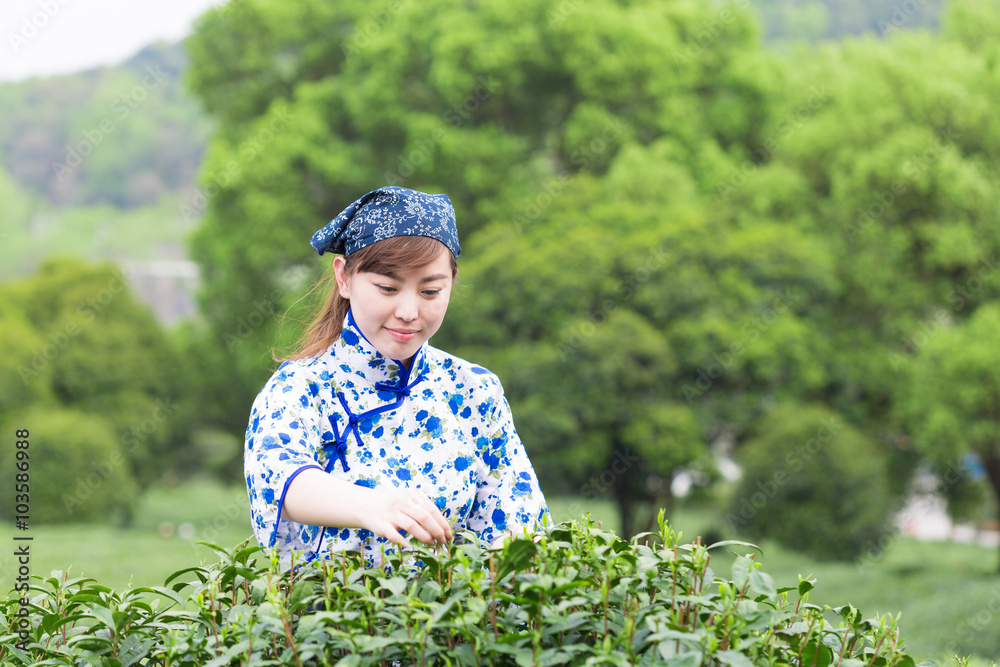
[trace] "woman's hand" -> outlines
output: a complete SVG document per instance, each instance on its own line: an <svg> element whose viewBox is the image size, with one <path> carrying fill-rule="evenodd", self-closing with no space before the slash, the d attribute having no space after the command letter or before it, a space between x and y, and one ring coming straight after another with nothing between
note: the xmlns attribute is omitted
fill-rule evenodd
<svg viewBox="0 0 1000 667"><path fill-rule="evenodd" d="M407 489L393 496L379 493L373 495L373 502L367 514L368 519L363 527L398 545L408 548L412 545L398 530L403 530L423 543L429 545L446 543L454 537L450 525L439 509L428 497L413 489Z"/></svg>
<svg viewBox="0 0 1000 667"><path fill-rule="evenodd" d="M452 540L453 534L450 525L436 505L426 496L413 489L406 489L393 495L338 479L318 468L310 468L303 471L294 478L287 489L281 514L283 518L307 525L324 526L335 526L339 528L363 528L398 545L409 548L412 544L398 531L402 529L425 544L443 543Z"/></svg>

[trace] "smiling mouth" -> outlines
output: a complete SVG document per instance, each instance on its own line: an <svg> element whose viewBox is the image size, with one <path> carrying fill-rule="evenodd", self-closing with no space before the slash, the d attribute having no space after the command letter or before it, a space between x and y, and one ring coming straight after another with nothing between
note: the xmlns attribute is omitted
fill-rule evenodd
<svg viewBox="0 0 1000 667"><path fill-rule="evenodd" d="M407 342L413 339L419 331L417 330L402 330L387 328L385 329L395 340L402 342Z"/></svg>

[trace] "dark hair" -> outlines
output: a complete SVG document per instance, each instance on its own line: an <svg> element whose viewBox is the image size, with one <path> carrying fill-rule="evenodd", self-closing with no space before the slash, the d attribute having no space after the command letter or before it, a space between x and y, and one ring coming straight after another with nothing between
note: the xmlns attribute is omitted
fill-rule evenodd
<svg viewBox="0 0 1000 667"><path fill-rule="evenodd" d="M392 237L377 242L358 250L346 257L345 272L349 277L358 272L372 272L385 275L422 267L431 263L440 256L440 252L448 252L453 278L457 276L458 267L454 256L442 242L429 237L409 235ZM350 300L342 297L337 286L332 263L319 285L331 284L330 294L325 304L316 314L297 345L297 350L288 358L294 360L319 356L329 348L340 336L344 319L350 307Z"/></svg>

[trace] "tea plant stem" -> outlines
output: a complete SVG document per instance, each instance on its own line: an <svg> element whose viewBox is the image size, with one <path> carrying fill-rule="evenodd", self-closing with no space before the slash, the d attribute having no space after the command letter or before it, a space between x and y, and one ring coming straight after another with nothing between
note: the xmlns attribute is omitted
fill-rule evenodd
<svg viewBox="0 0 1000 667"><path fill-rule="evenodd" d="M842 643L836 667L840 667L843 660L845 651L847 646L848 636L850 632L850 628L845 627L844 637Z"/></svg>
<svg viewBox="0 0 1000 667"><path fill-rule="evenodd" d="M886 635L882 633L878 638L877 642L875 646L871 661L869 663L869 667L872 667L879 656L884 639Z"/></svg>
<svg viewBox="0 0 1000 667"><path fill-rule="evenodd" d="M810 637L815 623L815 618L812 618L811 620L805 636L800 643L799 650L797 656L797 661L801 666L802 662L802 656L805 648L808 643Z"/></svg>

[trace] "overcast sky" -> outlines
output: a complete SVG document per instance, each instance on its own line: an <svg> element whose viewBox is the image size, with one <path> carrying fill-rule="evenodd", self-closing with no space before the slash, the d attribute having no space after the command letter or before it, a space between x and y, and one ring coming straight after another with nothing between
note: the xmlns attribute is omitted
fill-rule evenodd
<svg viewBox="0 0 1000 667"><path fill-rule="evenodd" d="M159 40L178 41L189 33L193 19L225 0L0 0L0 81L20 80L36 75L47 75L88 69L99 65L120 63L149 43Z"/></svg>

